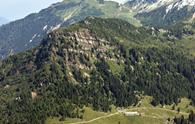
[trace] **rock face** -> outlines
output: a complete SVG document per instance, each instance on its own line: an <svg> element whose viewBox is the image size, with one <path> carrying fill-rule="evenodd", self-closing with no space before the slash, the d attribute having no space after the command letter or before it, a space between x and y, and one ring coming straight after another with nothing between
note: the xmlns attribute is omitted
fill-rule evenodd
<svg viewBox="0 0 195 124"><path fill-rule="evenodd" d="M107 55L107 52L110 50L114 50L112 49L117 48L115 45L115 47L109 42L104 39L99 38L95 36L89 30L85 29L80 29L76 31L68 33L65 38L66 39L64 43L62 44L68 44L64 47L63 45L62 49L56 42L56 47L57 45L58 49L52 49L52 54L53 56L57 55L58 51L59 50L63 49L65 62L68 66L69 64L69 68L73 68L89 70L90 71L93 69L95 69L94 65L80 61L78 61L78 58L83 57L83 59L85 59L89 61L92 60L97 60L97 57L107 60L108 60L112 59ZM54 35L57 37L62 35L64 35L59 33L59 34Z"/></svg>

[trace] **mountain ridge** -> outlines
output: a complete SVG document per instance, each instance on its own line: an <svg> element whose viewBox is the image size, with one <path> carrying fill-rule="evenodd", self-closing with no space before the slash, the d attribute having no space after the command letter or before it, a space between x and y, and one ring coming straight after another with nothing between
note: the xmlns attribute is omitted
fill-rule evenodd
<svg viewBox="0 0 195 124"><path fill-rule="evenodd" d="M130 17L131 13L128 13L128 10L126 9L123 11L120 10L118 3L114 2L105 2L103 5L96 0L86 0L82 1L75 0L71 1L65 1L54 4L46 9L43 10L36 14L32 14L23 19L16 21L0 27L0 43L2 44L0 50L0 54L1 58L4 58L9 55L23 51L38 45L39 44L41 39L49 32L62 26L67 26L71 24L82 20L88 16L113 17L117 15L112 13L114 12L118 12L116 19L117 18L123 18L131 22L136 22L136 19L131 16ZM11 29L12 31L9 30Z"/></svg>
<svg viewBox="0 0 195 124"><path fill-rule="evenodd" d="M72 1L64 1L56 3L45 9L44 9L38 13L32 14L28 16L23 19L9 23L0 27L0 58L3 59L10 55L24 51L37 46L40 44L42 38L43 38L50 32L61 27L65 26L65 27L80 21L88 16L92 16L108 18L117 18L125 20L134 25L139 26L143 26L141 25L160 28L167 28L187 20L194 20L193 16L195 11L195 8L185 6L179 9L176 7L171 8L170 3L175 3L172 5L181 5L176 1L172 2L172 0L168 1L166 5L162 6L165 1L161 0L135 0L128 2L125 4L118 4L117 2L107 1L102 2L98 0L74 0ZM186 4L183 0L179 2L182 2ZM167 10L168 7L172 9ZM187 4L191 4L188 1ZM143 11L143 9L146 10L148 11Z"/></svg>

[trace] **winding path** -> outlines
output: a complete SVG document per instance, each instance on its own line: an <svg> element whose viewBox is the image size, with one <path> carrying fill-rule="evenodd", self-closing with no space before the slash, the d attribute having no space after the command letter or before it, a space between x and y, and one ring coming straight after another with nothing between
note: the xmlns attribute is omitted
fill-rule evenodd
<svg viewBox="0 0 195 124"><path fill-rule="evenodd" d="M71 124L83 124L93 122L101 119L110 117L115 115L120 114L120 112L116 112L116 113L111 114L99 117L96 118L88 121L84 121L80 122L70 123Z"/></svg>
<svg viewBox="0 0 195 124"><path fill-rule="evenodd" d="M126 109L120 112L119 111L111 114L99 117L93 119L88 121L84 121L72 123L68 123L71 124L85 124L89 123L102 119L114 116L115 115L121 114L123 112L128 111L126 110L130 111L135 110L148 109L161 110L169 112L178 113L177 111L163 108L158 108L144 107L138 107L140 108L136 108ZM165 119L159 115L157 118L157 116L143 115L141 116L144 117L159 119ZM185 112L180 112L180 114L187 115L189 114Z"/></svg>

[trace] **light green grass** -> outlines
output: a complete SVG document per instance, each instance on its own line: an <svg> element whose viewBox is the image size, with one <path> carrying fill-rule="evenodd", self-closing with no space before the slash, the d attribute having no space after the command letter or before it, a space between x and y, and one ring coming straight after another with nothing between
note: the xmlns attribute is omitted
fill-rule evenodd
<svg viewBox="0 0 195 124"><path fill-rule="evenodd" d="M107 62L113 74L118 75L122 72L124 71L124 66L121 62L121 64L117 64L117 62L110 60Z"/></svg>
<svg viewBox="0 0 195 124"><path fill-rule="evenodd" d="M172 105L168 105L164 106L164 107L160 105L156 107L154 107L149 103L151 102L153 98L149 96L140 95L140 100L139 105L138 105L135 107L132 106L125 109L125 111L134 112L138 112L142 115L141 116L127 117L120 111L118 113L118 111L113 105L112 107L112 111L108 113L100 112L93 111L91 108L86 107L84 115L83 120L79 119L68 119L62 122L59 121L59 118L49 118L46 123L47 124L71 124L73 123L78 124L78 122L84 122L89 121L100 117L104 117L93 121L81 124L164 124L166 123L168 118L172 119L175 117L179 117L182 115L184 115L184 117L188 117L189 109L195 110L195 107L189 105L191 101L190 100L186 98L182 98L181 101L175 108L177 108L179 107L181 111L179 112L176 110L178 109L172 110ZM110 114L114 114L114 115L107 117L108 115L112 115Z"/></svg>
<svg viewBox="0 0 195 124"><path fill-rule="evenodd" d="M66 124L78 122L84 121L88 121L93 119L96 118L103 116L105 116L109 114L109 113L100 112L94 111L90 108L86 107L85 110L82 121L81 119L78 119L74 118L76 119L71 119L69 118L64 121L59 121L60 118L48 118L46 122L46 124Z"/></svg>
<svg viewBox="0 0 195 124"><path fill-rule="evenodd" d="M166 105L165 108L169 109L173 109L173 106L175 106L175 110L177 111L179 107L180 111L189 113L191 110L195 111L195 107L189 104L192 102L190 99L186 98L182 98L180 102L181 103L176 104L178 105L173 104L171 105Z"/></svg>
<svg viewBox="0 0 195 124"><path fill-rule="evenodd" d="M191 55L195 56L195 36L190 36L186 37L182 39L177 42L178 47L184 48L188 50Z"/></svg>
<svg viewBox="0 0 195 124"><path fill-rule="evenodd" d="M185 115L183 116L188 116L188 114L187 113L178 113L177 111L173 111L168 109L165 109L157 107L141 107L139 108L130 108L126 111L136 111L143 114L142 115L142 116L127 117L121 113L114 115L110 117L102 118L91 122L83 123L84 124L164 124L167 120L169 118L173 119L176 116L180 116L183 114ZM81 122L88 121L94 119L98 117L105 116L111 114L111 113L94 112L88 108L87 109L83 120L75 119L68 119L63 122L60 122L58 118L48 119L46 124L70 124L76 122Z"/></svg>
<svg viewBox="0 0 195 124"><path fill-rule="evenodd" d="M138 107L152 107L151 102L153 98L150 96L140 96L141 98L138 103L137 106Z"/></svg>
<svg viewBox="0 0 195 124"><path fill-rule="evenodd" d="M87 10L90 10L88 11L95 10L99 12L102 13L101 17L106 18L119 18L128 21L130 23L135 25L136 26L141 26L141 25L140 21L135 18L134 19L134 15L136 15L136 13L131 11L127 8L123 7L119 7L118 3L111 1L105 1L104 4L98 4L100 3L96 0L87 0L83 1L81 5L79 4L78 4L80 1L81 0L66 1L66 0L63 2L67 4L70 3L76 3L79 5L77 5L73 7L66 9L55 12L55 14L63 20L64 18L71 17L71 18L77 16L81 15L82 12L86 13L82 16L85 17L89 16L90 12L83 12L85 11L81 8L84 8L81 6L85 6L86 8L83 9Z"/></svg>
<svg viewBox="0 0 195 124"><path fill-rule="evenodd" d="M129 120L130 124L163 124L167 121L164 119L159 119L144 117L130 117Z"/></svg>
<svg viewBox="0 0 195 124"><path fill-rule="evenodd" d="M46 122L46 124L66 124L78 122L83 121L79 119L71 119L69 118L64 121L59 121L60 118L48 118Z"/></svg>
<svg viewBox="0 0 195 124"><path fill-rule="evenodd" d="M89 108L85 108L85 110L84 117L83 117L85 121L88 121L95 118L107 115L109 113L99 112L93 111L93 110Z"/></svg>

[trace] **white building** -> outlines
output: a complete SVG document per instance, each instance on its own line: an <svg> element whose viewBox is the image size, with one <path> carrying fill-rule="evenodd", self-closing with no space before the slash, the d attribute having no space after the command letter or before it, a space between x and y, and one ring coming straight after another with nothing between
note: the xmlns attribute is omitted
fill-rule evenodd
<svg viewBox="0 0 195 124"><path fill-rule="evenodd" d="M142 115L138 112L124 112L124 115L127 116L139 116Z"/></svg>

